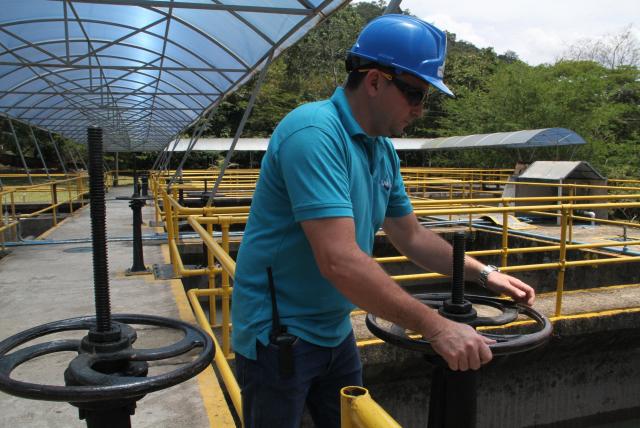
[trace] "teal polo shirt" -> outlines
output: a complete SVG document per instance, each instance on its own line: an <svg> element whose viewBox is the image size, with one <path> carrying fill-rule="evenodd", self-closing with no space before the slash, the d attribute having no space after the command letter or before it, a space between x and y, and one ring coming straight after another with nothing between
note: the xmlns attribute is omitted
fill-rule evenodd
<svg viewBox="0 0 640 428"><path fill-rule="evenodd" d="M267 346L272 323L272 314L267 267L272 268L281 323L293 334L313 344L330 347L339 345L351 332L350 312L355 307L320 272L300 223L307 220L336 217L353 217L357 243L363 252L372 255L374 236L386 217L400 217L412 213L412 207L405 191L399 168L399 159L391 142L388 138L367 136L353 116L343 89L339 87L329 100L302 105L287 115L275 129L263 160L242 242L238 254L232 299L233 349L248 359L256 359L256 340Z"/></svg>

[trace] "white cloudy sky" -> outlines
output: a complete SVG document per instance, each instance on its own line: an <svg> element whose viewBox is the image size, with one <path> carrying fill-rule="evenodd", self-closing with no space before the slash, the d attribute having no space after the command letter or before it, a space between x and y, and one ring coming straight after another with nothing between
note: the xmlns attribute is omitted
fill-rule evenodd
<svg viewBox="0 0 640 428"><path fill-rule="evenodd" d="M458 0L403 0L401 6L422 19L457 35L458 40L466 40L479 47L493 47L496 52L501 54L508 50L514 50L521 59L533 65L544 63L553 63L569 45L583 38L595 39L608 34L617 34L630 24L637 38L640 39L640 0Z"/></svg>

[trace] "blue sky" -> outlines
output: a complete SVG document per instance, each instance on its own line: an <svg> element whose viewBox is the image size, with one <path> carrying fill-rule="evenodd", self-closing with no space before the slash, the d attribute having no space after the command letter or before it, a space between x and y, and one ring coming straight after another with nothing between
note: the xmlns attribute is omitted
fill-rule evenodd
<svg viewBox="0 0 640 428"><path fill-rule="evenodd" d="M630 24L636 37L640 42L640 0L510 0L456 0L450 1L438 0L403 0L401 6L420 18L450 32L456 33L458 39L466 40L479 47L493 47L498 54L510 50L515 51L521 59L532 65L544 63L552 63L565 51L568 46L586 38L591 39L601 38L607 34L619 34Z"/></svg>

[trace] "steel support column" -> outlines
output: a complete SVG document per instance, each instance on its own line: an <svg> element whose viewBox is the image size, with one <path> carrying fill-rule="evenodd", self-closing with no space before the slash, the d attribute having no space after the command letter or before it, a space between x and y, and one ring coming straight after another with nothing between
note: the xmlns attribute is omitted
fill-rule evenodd
<svg viewBox="0 0 640 428"><path fill-rule="evenodd" d="M51 132L48 132L50 139L51 142L54 148L60 163L62 169L65 175L67 174L67 171L65 163L62 157L58 148L57 144L54 139Z"/></svg>
<svg viewBox="0 0 640 428"><path fill-rule="evenodd" d="M170 180L167 186L167 190L169 190L174 182L178 177L182 178L182 169L186 160L190 154L193 148L203 132L209 120L218 107L221 99L218 100L212 107L206 116L198 126L195 132L192 136L189 144L174 174Z"/></svg>
<svg viewBox="0 0 640 428"><path fill-rule="evenodd" d="M74 150L76 150L76 154L77 154L80 160L80 161L83 165L84 169L88 171L88 169L87 165L79 151L76 149L74 147Z"/></svg>
<svg viewBox="0 0 640 428"><path fill-rule="evenodd" d="M181 139L178 135L173 146L173 147L165 156L162 163L163 164L162 168L159 169L162 171L166 171L169 169L170 165L171 159L175 150Z"/></svg>
<svg viewBox="0 0 640 428"><path fill-rule="evenodd" d="M10 126L11 131L20 157L24 168L28 178L30 184L34 184L28 167L25 160L19 141L15 132L15 130L11 119L7 117L8 122Z"/></svg>
<svg viewBox="0 0 640 428"><path fill-rule="evenodd" d="M116 151L115 154L115 173L113 187L118 186L119 178L119 152Z"/></svg>
<svg viewBox="0 0 640 428"><path fill-rule="evenodd" d="M70 156L74 165L76 171L80 170L79 169L78 165L76 161L72 151L70 147L68 149L68 153Z"/></svg>
<svg viewBox="0 0 640 428"><path fill-rule="evenodd" d="M235 147L243 131L245 125L250 115L262 85L268 69L273 58L274 52L272 49L260 74L251 95L249 102L246 108L240 123L237 129L231 146L226 155L222 166L219 172L214 185L207 201L206 207L210 207L216 194L232 155L235 149Z"/></svg>
<svg viewBox="0 0 640 428"><path fill-rule="evenodd" d="M43 165L45 172L47 176L48 180L51 180L51 177L45 161L43 156L37 139L33 130L33 126L29 126L30 133L38 154Z"/></svg>

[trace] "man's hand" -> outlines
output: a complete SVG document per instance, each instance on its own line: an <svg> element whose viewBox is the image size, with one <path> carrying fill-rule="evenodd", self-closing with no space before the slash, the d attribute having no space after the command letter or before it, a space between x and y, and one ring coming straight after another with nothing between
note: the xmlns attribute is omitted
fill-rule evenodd
<svg viewBox="0 0 640 428"><path fill-rule="evenodd" d="M497 271L494 271L489 274L487 278L487 288L499 294L504 294L514 299L516 302L532 306L535 300L535 291L527 284L516 278Z"/></svg>
<svg viewBox="0 0 640 428"><path fill-rule="evenodd" d="M428 340L433 348L447 363L451 370L456 370L465 371L470 369L475 370L479 369L482 365L488 363L492 358L492 353L488 346L496 341L479 335L473 328L468 325L447 320L442 329Z"/></svg>

